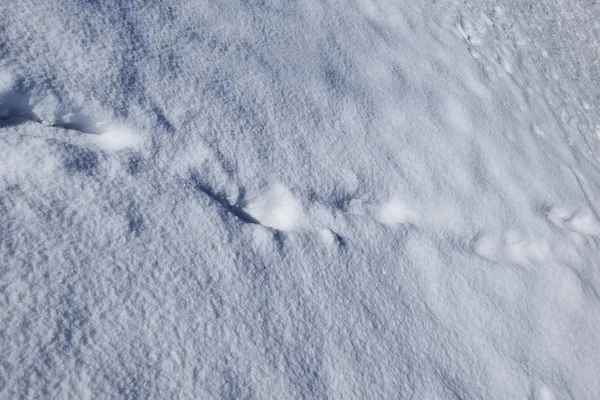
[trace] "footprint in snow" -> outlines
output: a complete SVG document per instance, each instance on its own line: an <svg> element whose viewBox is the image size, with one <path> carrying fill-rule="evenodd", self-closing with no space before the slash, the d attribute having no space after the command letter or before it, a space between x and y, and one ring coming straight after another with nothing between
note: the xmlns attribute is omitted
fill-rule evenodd
<svg viewBox="0 0 600 400"><path fill-rule="evenodd" d="M560 228L567 229L579 234L586 236L600 236L600 223L592 211L588 209L574 211L561 207L552 207L547 215L548 220L556 226Z"/></svg>
<svg viewBox="0 0 600 400"><path fill-rule="evenodd" d="M552 259L552 254L551 243L547 240L543 239L527 238L515 231L509 230L505 235L492 234L482 234L474 240L473 247L473 251L479 256L491 261L498 261L503 259L515 264L525 267L530 265L535 262L546 262Z"/></svg>
<svg viewBox="0 0 600 400"><path fill-rule="evenodd" d="M82 113L64 112L64 108L56 98L45 106L43 101L36 104L32 104L31 94L14 88L18 85L18 80L8 72L0 70L0 128L14 126L26 123L33 123L42 125L49 128L56 128L83 134L83 141L87 141L106 151L132 149L139 147L141 143L141 137L131 129L121 124L103 122ZM63 112L57 112L61 108ZM49 118L45 117L50 114Z"/></svg>
<svg viewBox="0 0 600 400"><path fill-rule="evenodd" d="M276 184L267 192L263 194L247 200L247 204L243 208L246 213L256 220L262 225L283 231L289 231L296 227L300 222L302 215L302 205L294 196L288 188L280 184Z"/></svg>
<svg viewBox="0 0 600 400"><path fill-rule="evenodd" d="M399 197L392 197L380 205L377 210L376 219L383 224L392 226L414 222L417 216Z"/></svg>

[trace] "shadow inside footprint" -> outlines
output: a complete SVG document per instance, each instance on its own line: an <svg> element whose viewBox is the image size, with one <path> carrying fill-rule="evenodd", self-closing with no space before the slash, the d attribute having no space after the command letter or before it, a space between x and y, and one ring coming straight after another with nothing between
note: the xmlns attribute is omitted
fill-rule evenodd
<svg viewBox="0 0 600 400"><path fill-rule="evenodd" d="M33 112L30 102L31 98L29 94L23 94L13 90L9 90L9 91L0 95L0 128L15 126L31 121L41 123L41 121Z"/></svg>
<svg viewBox="0 0 600 400"><path fill-rule="evenodd" d="M240 205L231 203L224 194L215 192L209 185L202 181L201 177L197 171L192 171L190 174L190 180L194 188L208 197L213 201L221 206L228 212L232 214L245 223L260 224L260 222L245 211Z"/></svg>
<svg viewBox="0 0 600 400"><path fill-rule="evenodd" d="M56 118L52 121L47 121L37 115L33 110L30 93L12 89L4 93L0 93L0 128L15 126L29 122L39 123L45 126L66 129L88 134L99 134L102 132L89 116L81 114L76 115L68 114Z"/></svg>

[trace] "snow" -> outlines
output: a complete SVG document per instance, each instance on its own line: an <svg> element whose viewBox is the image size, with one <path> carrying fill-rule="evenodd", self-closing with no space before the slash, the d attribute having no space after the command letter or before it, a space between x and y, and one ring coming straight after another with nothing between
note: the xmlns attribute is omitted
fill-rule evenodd
<svg viewBox="0 0 600 400"><path fill-rule="evenodd" d="M405 205L400 199L396 198L392 198L384 203L379 208L378 218L381 223L391 225L406 223L415 218L413 214Z"/></svg>
<svg viewBox="0 0 600 400"><path fill-rule="evenodd" d="M0 3L0 398L473 398L596 399L600 390L600 163L600 60L600 8L592 2L468 1L415 2L382 0L314 2L170 2L49 0Z"/></svg>
<svg viewBox="0 0 600 400"><path fill-rule="evenodd" d="M92 137L94 143L95 143L100 147L106 150L114 150L135 149L139 144L139 139L136 134L126 127L115 125L109 125Z"/></svg>
<svg viewBox="0 0 600 400"><path fill-rule="evenodd" d="M276 183L264 196L261 196L254 200L250 200L248 205L243 209L251 216L257 220L261 225L283 231L287 231L292 230L299 220L302 214L302 206L294 197L290 190L284 186Z"/></svg>

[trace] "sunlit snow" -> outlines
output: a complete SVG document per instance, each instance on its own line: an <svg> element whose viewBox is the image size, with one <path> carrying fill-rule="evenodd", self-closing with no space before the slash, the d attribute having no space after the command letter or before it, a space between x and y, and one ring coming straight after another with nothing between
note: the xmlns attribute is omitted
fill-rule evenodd
<svg viewBox="0 0 600 400"><path fill-rule="evenodd" d="M600 386L600 6L592 1L461 1L351 0L283 2L279 1L6 1L0 3L0 398L195 399L599 399Z"/></svg>

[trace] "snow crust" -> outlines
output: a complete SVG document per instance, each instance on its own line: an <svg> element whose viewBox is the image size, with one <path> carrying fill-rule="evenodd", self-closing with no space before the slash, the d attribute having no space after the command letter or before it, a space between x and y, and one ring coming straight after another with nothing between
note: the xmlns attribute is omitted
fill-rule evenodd
<svg viewBox="0 0 600 400"><path fill-rule="evenodd" d="M0 398L236 398L597 399L600 392L600 22L600 8L592 1L352 1L106 1L0 1Z"/></svg>

